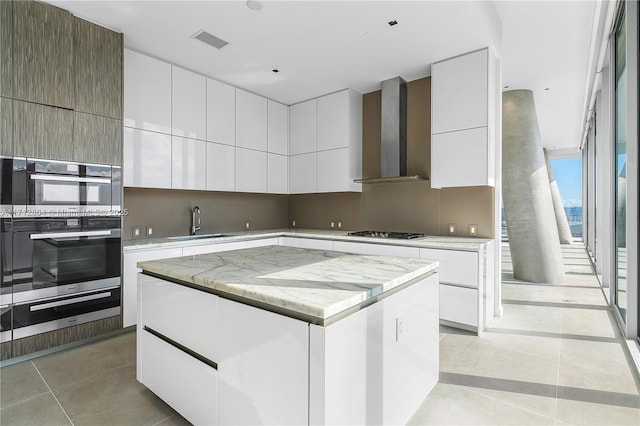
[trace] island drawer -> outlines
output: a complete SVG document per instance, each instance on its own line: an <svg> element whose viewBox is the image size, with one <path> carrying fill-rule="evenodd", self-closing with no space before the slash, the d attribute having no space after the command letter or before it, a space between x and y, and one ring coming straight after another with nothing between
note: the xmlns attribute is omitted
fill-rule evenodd
<svg viewBox="0 0 640 426"><path fill-rule="evenodd" d="M440 282L472 287L478 287L479 277L478 254L473 252L450 250L428 249L420 249L420 259L435 260L439 261Z"/></svg>
<svg viewBox="0 0 640 426"><path fill-rule="evenodd" d="M138 340L138 380L173 408L187 418L192 424L203 425L217 425L217 405L218 383L217 370L201 361L164 341L145 330L139 331Z"/></svg>
<svg viewBox="0 0 640 426"><path fill-rule="evenodd" d="M478 290L474 289L454 286L444 284L440 284L440 319L472 327L478 327Z"/></svg>
<svg viewBox="0 0 640 426"><path fill-rule="evenodd" d="M204 356L213 360L218 359L219 352L217 331L218 311L218 296L202 291L139 273L139 298L141 304L138 333L146 326Z"/></svg>
<svg viewBox="0 0 640 426"><path fill-rule="evenodd" d="M419 258L419 248L415 247L396 246L381 244L358 243L339 241L335 241L333 249L336 251L362 254L369 255L377 255L392 256L412 258Z"/></svg>

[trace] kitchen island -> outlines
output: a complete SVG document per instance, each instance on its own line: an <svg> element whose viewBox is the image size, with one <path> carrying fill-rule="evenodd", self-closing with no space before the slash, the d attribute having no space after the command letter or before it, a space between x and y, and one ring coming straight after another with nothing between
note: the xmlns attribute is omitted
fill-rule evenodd
<svg viewBox="0 0 640 426"><path fill-rule="evenodd" d="M138 379L191 422L198 424L405 424L438 380L438 263L426 260L364 255L278 246L268 246L138 263L141 270L138 287Z"/></svg>

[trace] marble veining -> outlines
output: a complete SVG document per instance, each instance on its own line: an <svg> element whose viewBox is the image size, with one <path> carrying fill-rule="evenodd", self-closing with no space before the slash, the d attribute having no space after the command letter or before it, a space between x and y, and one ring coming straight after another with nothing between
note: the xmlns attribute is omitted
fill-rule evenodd
<svg viewBox="0 0 640 426"><path fill-rule="evenodd" d="M321 323L333 316L355 307L392 289L437 269L438 261L382 256L375 256L278 246L261 247L159 260L139 262L138 267L148 272L208 289L220 294L232 295L264 305L285 309L315 318Z"/></svg>

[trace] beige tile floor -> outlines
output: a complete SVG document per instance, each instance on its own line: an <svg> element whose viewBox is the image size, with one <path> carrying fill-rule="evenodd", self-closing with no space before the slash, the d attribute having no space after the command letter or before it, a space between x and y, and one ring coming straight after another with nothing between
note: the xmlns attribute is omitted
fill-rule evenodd
<svg viewBox="0 0 640 426"><path fill-rule="evenodd" d="M492 320L487 331L481 336L441 326L440 381L410 421L411 425L480 424L492 425L557 424L640 425L640 402L638 378L624 352L621 336L610 312L584 249L579 246L563 247L564 260L569 273L567 284L560 286L519 282L513 279L508 246L503 255L503 294L504 316ZM158 398L135 380L135 333L127 333L109 339L1 368L0 373L0 425L187 425L186 421Z"/></svg>
<svg viewBox="0 0 640 426"><path fill-rule="evenodd" d="M504 315L491 321L486 332L480 337L441 326L440 353L440 381L410 421L412 425L488 424L523 425L583 424L602 425L640 425L640 382L631 360L627 358L623 340L594 273L587 254L581 244L563 247L563 257L568 281L563 285L523 282L514 279L509 249L506 244L503 248L502 294Z"/></svg>

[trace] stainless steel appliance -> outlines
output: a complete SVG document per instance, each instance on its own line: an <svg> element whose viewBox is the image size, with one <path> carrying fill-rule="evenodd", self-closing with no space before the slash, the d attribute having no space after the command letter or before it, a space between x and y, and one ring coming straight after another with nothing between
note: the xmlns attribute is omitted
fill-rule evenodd
<svg viewBox="0 0 640 426"><path fill-rule="evenodd" d="M368 231L358 231L350 232L346 235L353 236L369 237L378 238L403 239L415 239L424 237L424 234L418 233L387 232L387 231Z"/></svg>
<svg viewBox="0 0 640 426"><path fill-rule="evenodd" d="M56 216L77 214L81 215L94 214L102 215L116 213L120 211L121 168L117 166L89 164L25 158L14 158L12 170L12 200L14 217L37 217Z"/></svg>

